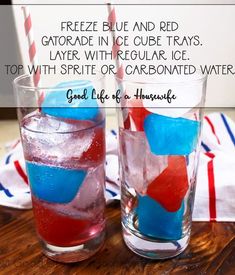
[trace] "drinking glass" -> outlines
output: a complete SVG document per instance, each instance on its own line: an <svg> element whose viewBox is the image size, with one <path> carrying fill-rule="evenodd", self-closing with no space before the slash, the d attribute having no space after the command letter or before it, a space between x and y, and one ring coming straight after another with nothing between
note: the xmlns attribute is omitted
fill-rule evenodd
<svg viewBox="0 0 235 275"><path fill-rule="evenodd" d="M91 98L91 93L94 88L99 90L102 85L102 79L66 81L58 84L52 81L51 85L43 88L37 87L33 84L33 77L26 74L15 79L14 84L18 110L18 117L27 173L31 191L34 216L36 229L44 254L54 260L62 262L74 262L84 260L98 251L104 242L105 232L105 219L104 215L105 203L104 192L105 174L104 170L105 152L105 120L104 111L96 100ZM87 96L86 100L82 98L78 99L77 95L82 95L85 89ZM72 93L77 96L75 100L69 102L69 97Z"/></svg>
<svg viewBox="0 0 235 275"><path fill-rule="evenodd" d="M166 80L158 78L141 77L141 80L123 79L117 79L118 88L121 92L122 99L118 109L119 137L119 165L121 185L121 204L123 237L126 244L132 251L144 257L154 259L163 259L173 257L179 254L187 247L190 237L193 205L199 156L200 136L206 88L206 76L194 75L195 76L170 77Z"/></svg>

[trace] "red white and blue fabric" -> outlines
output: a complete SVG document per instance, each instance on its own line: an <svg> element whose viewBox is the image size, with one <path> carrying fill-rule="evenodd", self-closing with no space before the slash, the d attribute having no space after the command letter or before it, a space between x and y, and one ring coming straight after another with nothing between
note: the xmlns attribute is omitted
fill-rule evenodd
<svg viewBox="0 0 235 275"><path fill-rule="evenodd" d="M111 202L115 199L120 199L120 186L118 170L118 149L117 132L116 130L106 131L106 190L105 194L106 200L107 203Z"/></svg>
<svg viewBox="0 0 235 275"><path fill-rule="evenodd" d="M235 192L235 123L228 117L221 113L214 113L204 117L203 123L202 140L196 192L193 216L193 220L198 221L235 221L235 204L234 202ZM26 209L31 207L31 199L26 175L21 143L13 144L13 146L0 163L0 204L11 207ZM118 150L117 133L115 130L107 131L106 138L106 145L107 149L106 154L106 200L108 204L115 199L120 199L120 185L118 171Z"/></svg>
<svg viewBox="0 0 235 275"><path fill-rule="evenodd" d="M193 219L199 221L209 220L212 221L235 221L235 172L235 123L227 116L222 113L214 113L204 117L203 125L201 149L199 169L198 172L197 184L194 208Z"/></svg>
<svg viewBox="0 0 235 275"><path fill-rule="evenodd" d="M17 140L12 143L9 147L10 150L0 162L0 205L2 205L10 207L26 209L31 208L31 198L30 193L27 176L25 172L25 164L22 149L21 143Z"/></svg>

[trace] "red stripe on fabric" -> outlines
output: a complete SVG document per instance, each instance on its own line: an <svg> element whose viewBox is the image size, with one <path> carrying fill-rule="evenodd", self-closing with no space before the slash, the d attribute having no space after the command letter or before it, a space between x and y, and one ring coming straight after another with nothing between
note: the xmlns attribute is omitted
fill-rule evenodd
<svg viewBox="0 0 235 275"><path fill-rule="evenodd" d="M208 171L209 196L209 205L210 221L216 221L216 195L215 188L214 173L213 158L216 156L212 153L209 153L209 152L205 154L212 159L208 162L208 163L207 167Z"/></svg>
<svg viewBox="0 0 235 275"><path fill-rule="evenodd" d="M211 121L206 115L205 117L204 117L210 126L213 134L214 134L217 140L218 144L220 144L220 141L217 135L216 134L214 126Z"/></svg>
<svg viewBox="0 0 235 275"><path fill-rule="evenodd" d="M29 51L30 62L31 60L31 63L34 58L36 53L36 48L34 40L33 42L30 46Z"/></svg>
<svg viewBox="0 0 235 275"><path fill-rule="evenodd" d="M115 24L116 20L116 17L115 8L113 8L108 17L108 22L114 24Z"/></svg>
<svg viewBox="0 0 235 275"><path fill-rule="evenodd" d="M19 162L20 161L15 160L17 161L14 161L14 165L17 171L20 176L24 181L27 185L28 184L28 180L27 176L23 170Z"/></svg>
<svg viewBox="0 0 235 275"><path fill-rule="evenodd" d="M205 155L206 155L212 159L216 156L214 154L210 152L206 152Z"/></svg>
<svg viewBox="0 0 235 275"><path fill-rule="evenodd" d="M27 36L29 32L32 26L32 24L30 14L26 19L24 23L25 31L25 32Z"/></svg>

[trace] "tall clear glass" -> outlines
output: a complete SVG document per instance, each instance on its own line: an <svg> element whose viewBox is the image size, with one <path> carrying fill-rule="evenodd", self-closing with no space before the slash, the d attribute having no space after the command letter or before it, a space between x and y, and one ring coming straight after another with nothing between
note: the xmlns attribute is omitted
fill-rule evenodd
<svg viewBox="0 0 235 275"><path fill-rule="evenodd" d="M199 152L202 115L205 100L206 84L206 76L193 76L175 77L171 76L167 81L156 77L155 79L142 77L141 81L125 80L117 79L117 83L122 95L122 100L118 110L119 132L119 156L121 187L121 203L123 236L126 244L132 251L144 257L154 259L163 259L173 257L179 254L187 247L190 237L193 205L195 190Z"/></svg>
<svg viewBox="0 0 235 275"><path fill-rule="evenodd" d="M74 262L84 260L97 252L104 242L105 230L105 218L104 214L105 204L104 192L105 176L104 168L105 154L105 119L104 110L91 95L93 89L101 89L103 79L79 80L52 84L43 88L35 87L30 76L24 75L17 78L14 82L21 136L26 164L26 168L31 191L36 230L45 255L54 260L62 262ZM84 89L87 96L86 100L78 97L83 95ZM72 100L72 94L78 96Z"/></svg>

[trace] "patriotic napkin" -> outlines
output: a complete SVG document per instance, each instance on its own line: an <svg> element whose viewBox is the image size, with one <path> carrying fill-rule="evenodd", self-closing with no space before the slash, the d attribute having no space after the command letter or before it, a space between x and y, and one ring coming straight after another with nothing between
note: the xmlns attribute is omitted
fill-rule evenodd
<svg viewBox="0 0 235 275"><path fill-rule="evenodd" d="M235 161L235 123L228 117L221 113L214 113L204 117L200 158L193 216L193 220L198 221L235 221ZM31 208L31 199L25 167L21 143L17 140L16 143L9 145L10 149L4 158L0 161L0 205L24 209ZM117 133L114 129L106 133L106 190L105 194L107 203L120 198L120 185L118 173L118 150Z"/></svg>
<svg viewBox="0 0 235 275"><path fill-rule="evenodd" d="M235 123L227 116L221 113L214 113L204 117L203 125L201 149L200 160L198 174L194 208L193 216L193 220L200 221L210 220L211 221L235 221L235 199L234 201L235 194Z"/></svg>

